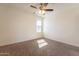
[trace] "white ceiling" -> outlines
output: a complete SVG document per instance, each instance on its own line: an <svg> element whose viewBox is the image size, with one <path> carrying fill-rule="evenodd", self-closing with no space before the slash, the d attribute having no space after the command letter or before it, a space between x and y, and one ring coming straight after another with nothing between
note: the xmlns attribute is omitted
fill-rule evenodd
<svg viewBox="0 0 79 59"><path fill-rule="evenodd" d="M21 10L25 12L32 13L36 11L38 11L38 10L30 7L30 5L35 5L33 6L39 7L41 5L38 3L0 3L0 10L2 6L3 9L3 6L5 10L5 8L9 10L10 9L14 9ZM51 8L55 10L58 10L56 7L60 8L61 10L63 6L64 7L65 4L67 7L69 6L75 6L75 5L79 7L79 4L73 4L61 3L49 3L47 7L47 8ZM54 11L53 10L53 12L54 12ZM67 6L67 5L68 5L68 6Z"/></svg>
<svg viewBox="0 0 79 59"><path fill-rule="evenodd" d="M27 12L32 13L36 11L37 11L37 9L31 8L30 5L35 5L33 6L39 7L41 5L38 3L7 3L3 4L0 4L0 7L5 6L6 9L7 7L10 8L10 7L13 8L18 8L19 10L23 10ZM53 10L53 6L56 4L51 3L53 4L49 3L47 7L48 8L52 8Z"/></svg>

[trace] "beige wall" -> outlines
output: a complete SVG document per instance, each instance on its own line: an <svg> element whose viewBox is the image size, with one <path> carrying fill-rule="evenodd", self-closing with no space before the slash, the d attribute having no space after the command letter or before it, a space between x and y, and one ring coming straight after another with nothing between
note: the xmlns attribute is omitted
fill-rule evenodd
<svg viewBox="0 0 79 59"><path fill-rule="evenodd" d="M48 14L44 20L44 36L47 38L58 41L62 42L76 46L78 46L79 48L79 4L56 4L53 6L54 10L53 12Z"/></svg>
<svg viewBox="0 0 79 59"><path fill-rule="evenodd" d="M11 5L13 4L0 4L0 46L14 43L25 41L33 39L40 37L41 37L41 33L37 34L39 33L36 33L36 19L37 19L35 15L28 10L31 10L33 12L31 9L26 8L27 5L24 6L26 7L22 7L22 5L20 4L14 5L16 4ZM57 4L53 6L54 10L53 12L48 14L44 20L44 36L53 40L55 40L69 44L77 46L79 46L79 4ZM20 8L21 7L23 8Z"/></svg>
<svg viewBox="0 0 79 59"><path fill-rule="evenodd" d="M25 41L33 39L40 37L41 36L37 34L36 31L36 20L35 16L31 13L28 12L27 9L23 9L21 8L20 10L21 4L18 5L19 4L16 5L14 4L15 5L7 4L0 4L0 46L14 43L18 42ZM17 5L19 6L17 8Z"/></svg>

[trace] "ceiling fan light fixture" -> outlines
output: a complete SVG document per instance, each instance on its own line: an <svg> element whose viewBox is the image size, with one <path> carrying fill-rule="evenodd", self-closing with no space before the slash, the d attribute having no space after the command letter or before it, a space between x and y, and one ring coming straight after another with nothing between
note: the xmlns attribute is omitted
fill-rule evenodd
<svg viewBox="0 0 79 59"><path fill-rule="evenodd" d="M39 10L39 14L43 14L41 15L45 14L45 11L44 10Z"/></svg>

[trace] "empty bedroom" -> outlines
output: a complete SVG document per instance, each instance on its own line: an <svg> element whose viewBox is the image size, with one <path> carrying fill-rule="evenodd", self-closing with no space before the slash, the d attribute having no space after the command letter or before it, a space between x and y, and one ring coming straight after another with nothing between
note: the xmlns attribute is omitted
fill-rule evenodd
<svg viewBox="0 0 79 59"><path fill-rule="evenodd" d="M79 3L0 3L0 56L79 56Z"/></svg>

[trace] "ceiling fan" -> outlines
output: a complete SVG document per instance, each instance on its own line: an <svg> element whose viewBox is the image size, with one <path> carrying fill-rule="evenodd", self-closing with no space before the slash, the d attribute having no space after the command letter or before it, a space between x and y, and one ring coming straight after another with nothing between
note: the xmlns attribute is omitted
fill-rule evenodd
<svg viewBox="0 0 79 59"><path fill-rule="evenodd" d="M37 6L30 5L30 7L37 9L39 9L43 15L46 11L53 11L53 9L48 9L46 8L48 4L49 3L40 3L40 5L39 3L40 7L35 7Z"/></svg>

